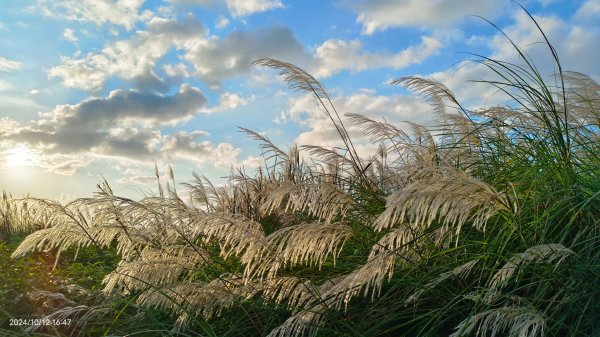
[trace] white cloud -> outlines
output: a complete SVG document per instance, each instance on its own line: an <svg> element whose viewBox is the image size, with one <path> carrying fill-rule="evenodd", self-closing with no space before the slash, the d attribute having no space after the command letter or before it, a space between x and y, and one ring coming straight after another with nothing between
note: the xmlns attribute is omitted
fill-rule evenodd
<svg viewBox="0 0 600 337"><path fill-rule="evenodd" d="M233 16L246 16L265 11L272 9L284 7L280 0L225 0L226 3L229 10Z"/></svg>
<svg viewBox="0 0 600 337"><path fill-rule="evenodd" d="M229 21L226 17L221 16L218 20L215 26L218 29L222 29L228 26L230 22Z"/></svg>
<svg viewBox="0 0 600 337"><path fill-rule="evenodd" d="M165 0L167 1L175 4L186 5L195 5L208 6L213 4L214 2L214 0Z"/></svg>
<svg viewBox="0 0 600 337"><path fill-rule="evenodd" d="M588 0L578 9L574 17L579 20L597 20L600 15L600 0Z"/></svg>
<svg viewBox="0 0 600 337"><path fill-rule="evenodd" d="M63 36L67 41L74 42L78 41L78 39L75 35L73 30L69 28L66 28L63 33Z"/></svg>
<svg viewBox="0 0 600 337"><path fill-rule="evenodd" d="M165 160L170 161L177 159L185 159L200 165L212 164L212 166L222 168L228 168L233 165L237 165L237 156L241 153L241 149L235 148L232 144L226 143L215 144L209 141L202 141L198 142L196 138L208 136L207 132L196 130L198 131L190 132L181 131L164 138L164 144L160 150Z"/></svg>
<svg viewBox="0 0 600 337"><path fill-rule="evenodd" d="M292 62L301 63L309 58L304 51L303 47L296 39L290 29L279 27L266 28L250 31L235 31L223 38L215 37L200 41L186 53L185 58L195 67L197 76L214 85L225 79L241 76L249 73L251 61L261 57L272 57Z"/></svg>
<svg viewBox="0 0 600 337"><path fill-rule="evenodd" d="M13 89L13 85L11 83L1 80L0 81L0 92L12 91L11 90Z"/></svg>
<svg viewBox="0 0 600 337"><path fill-rule="evenodd" d="M372 0L368 1L364 0L359 4L355 8L358 13L357 21L363 25L363 34L372 34L377 31L385 30L391 27L412 26L424 27L439 26L446 26L459 22L472 15L480 15L488 18L502 7L505 1L458 0Z"/></svg>
<svg viewBox="0 0 600 337"><path fill-rule="evenodd" d="M13 132L17 128L18 128L20 124L16 121L7 117L4 117L0 118L0 137L7 135Z"/></svg>
<svg viewBox="0 0 600 337"><path fill-rule="evenodd" d="M192 41L200 39L206 32L206 28L192 16L187 16L183 21L179 22L172 19L152 18L148 23L149 31L138 31L132 39L117 41L104 47L100 53L89 53L81 57L77 55L73 57L61 57L61 63L47 71L50 78L57 77L62 79L63 86L88 90L99 90L108 78L117 75L126 80L131 81L141 89L148 90L154 89L161 91L167 87L160 78L153 72L156 62L163 57L173 47L183 48Z"/></svg>
<svg viewBox="0 0 600 337"><path fill-rule="evenodd" d="M178 77L185 78L189 76L186 65L182 63L180 63L175 65L171 64L164 64L162 68L166 75L173 77Z"/></svg>
<svg viewBox="0 0 600 337"><path fill-rule="evenodd" d="M22 66L22 63L11 60L5 58L0 56L0 72L10 72L19 70Z"/></svg>
<svg viewBox="0 0 600 337"><path fill-rule="evenodd" d="M39 162L35 164L42 168L46 171L61 175L68 176L72 176L81 168L86 167L94 160L88 156L75 155L41 155Z"/></svg>
<svg viewBox="0 0 600 337"><path fill-rule="evenodd" d="M213 113L233 110L241 106L246 105L254 100L255 96L253 95L247 98L245 98L235 93L229 92L225 92L220 95L219 105L205 110L205 112L209 113Z"/></svg>
<svg viewBox="0 0 600 337"><path fill-rule="evenodd" d="M40 12L46 16L73 21L90 22L97 25L110 24L124 27L125 29L130 30L134 27L137 21L146 19L151 15L150 12L138 13L138 11L144 2L144 0L62 0L58 1L54 0L38 0L37 5L30 9L33 11Z"/></svg>
<svg viewBox="0 0 600 337"><path fill-rule="evenodd" d="M187 131L180 131L165 135L155 127L188 119L201 110L207 99L196 89L185 85L177 95L166 96L121 90L113 91L107 98L91 98L75 105L59 105L52 112L41 114L41 118L23 125L7 117L0 119L0 143L22 144L37 152L36 162L31 164L47 171L62 175L72 175L82 168L97 160L116 160L127 165L140 165L144 163L183 161L206 167L225 168L242 164L251 165L256 161L249 157L242 161L237 160L242 150L227 142L214 143L208 139L209 133L203 130ZM221 109L231 109L246 103L250 99L245 99L234 93L223 93L221 105Z"/></svg>
<svg viewBox="0 0 600 337"><path fill-rule="evenodd" d="M393 69L401 69L412 64L418 64L428 57L435 54L442 46L441 41L433 37L423 36L419 45L409 47L395 54L387 53L373 53L362 50L362 44L357 40L348 41L342 40L328 40L316 49L313 63L311 69L311 73L318 77L328 77L346 69L355 72L374 68L389 67Z"/></svg>
<svg viewBox="0 0 600 337"><path fill-rule="evenodd" d="M567 20L552 16L534 16L536 20L553 45L557 52L564 70L579 71L600 80L600 71L597 58L589 56L594 55L600 55L600 25L595 21L580 21L577 16ZM473 80L499 80L498 76L480 63L466 62L461 64L458 68L435 73L430 75L450 88L461 102L471 106L481 107L507 103L508 98L491 85L469 82ZM521 11L516 11L513 15L514 23L501 28L527 55L534 62L548 85L556 85L552 76L557 70L553 62L551 53L536 25L527 14ZM491 51L487 57L523 66L523 62L510 42L502 34L497 34L486 41ZM582 7L588 6L586 2Z"/></svg>
<svg viewBox="0 0 600 337"><path fill-rule="evenodd" d="M160 134L149 128L162 125L172 125L191 118L197 114L206 103L206 98L199 90L188 85L182 85L178 93L171 96L167 96L122 90L113 91L107 98L91 98L74 105L59 105L50 113L43 114L41 119L12 131L3 137L20 142L27 142L35 146L43 143L48 153L67 154L94 152L108 155L127 156L138 158L146 158L152 155L153 147L162 140Z"/></svg>
<svg viewBox="0 0 600 337"><path fill-rule="evenodd" d="M430 124L433 119L432 109L429 105L417 97L398 95L378 95L372 91L365 90L351 95L334 97L333 102L337 110L352 113L358 113L377 121L386 121L401 128L404 122L411 122L425 125ZM339 147L343 145L342 141L330 121L316 103L311 95L304 95L290 101L289 109L284 113L287 120L295 122L309 129L303 132L297 137L296 142L301 145L317 145L327 147ZM346 117L342 116L346 127L361 156L367 157L372 154L377 145L371 143L368 138L358 126L354 125Z"/></svg>

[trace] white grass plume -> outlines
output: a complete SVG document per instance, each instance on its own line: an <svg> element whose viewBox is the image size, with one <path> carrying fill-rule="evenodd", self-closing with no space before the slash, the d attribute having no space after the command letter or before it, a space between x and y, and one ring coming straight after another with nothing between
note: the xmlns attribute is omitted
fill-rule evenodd
<svg viewBox="0 0 600 337"><path fill-rule="evenodd" d="M543 263L554 264L556 267L569 257L576 255L571 249L567 248L560 244L544 244L535 246L529 248L523 252L515 255L494 274L484 299L487 303L491 303L498 296L501 289L508 284L508 281L522 268L532 263Z"/></svg>
<svg viewBox="0 0 600 337"><path fill-rule="evenodd" d="M343 217L351 206L355 204L354 200L344 191L334 184L322 183L318 184L314 183L300 183L296 184L283 184L271 192L262 206L262 210L268 214L281 207L283 212L294 211L306 212L310 215L315 216L324 221L331 222L337 217Z"/></svg>
<svg viewBox="0 0 600 337"><path fill-rule="evenodd" d="M193 220L193 226L191 231L190 240L194 240L198 238L205 243L217 241L221 249L221 255L227 257L231 255L241 255L244 250L256 240L261 240L265 237L261 224L242 215L223 212L217 212L213 213L197 213Z"/></svg>
<svg viewBox="0 0 600 337"><path fill-rule="evenodd" d="M507 306L478 313L464 320L455 329L457 330L450 337L474 336L479 337L494 337L498 336L515 337L540 337L544 336L544 332L546 320L545 316L532 307L521 307Z"/></svg>
<svg viewBox="0 0 600 337"><path fill-rule="evenodd" d="M410 245L421 233L418 227L407 224L403 224L395 228L384 236L374 245L372 247L369 258L373 258L378 255L386 251L397 251L408 250L410 249Z"/></svg>
<svg viewBox="0 0 600 337"><path fill-rule="evenodd" d="M322 294L323 297L330 308L339 309L343 307L347 309L348 304L353 297L362 294L365 298L371 293L371 301L380 294L384 280L390 280L393 274L396 256L396 253L388 251L371 258L364 264L345 276L340 278L338 282Z"/></svg>
<svg viewBox="0 0 600 337"><path fill-rule="evenodd" d="M282 277L276 277L262 281L260 286L263 290L262 297L266 300L272 301L278 304L286 303L287 308L291 310L296 310L299 308L305 308L316 300L320 298L320 293L319 288L307 280L303 280L297 277L289 276Z"/></svg>
<svg viewBox="0 0 600 337"><path fill-rule="evenodd" d="M290 317L281 325L270 332L266 337L278 337L301 336L308 336L312 337L316 335L320 326L324 319L325 307L321 305L318 305L311 309L299 312Z"/></svg>
<svg viewBox="0 0 600 337"><path fill-rule="evenodd" d="M246 266L245 277L266 277L271 278L275 276L281 267L303 264L320 268L323 263L328 257L332 257L334 262L341 251L345 242L349 239L353 232L348 225L337 223L332 224L328 223L314 222L285 227L267 236L263 242L256 242L247 249L241 260Z"/></svg>
<svg viewBox="0 0 600 337"><path fill-rule="evenodd" d="M417 290L406 299L404 303L408 304L416 302L426 291L434 288L438 285L446 280L454 278L463 278L467 276L479 261L479 258L474 260L470 261L441 274L431 281L426 284L420 289Z"/></svg>
<svg viewBox="0 0 600 337"><path fill-rule="evenodd" d="M145 291L140 294L137 300L138 304L146 307L157 308L166 308L170 309L178 315L178 323L184 325L189 323L191 319L198 315L208 319L218 315L224 310L231 307L245 299L248 299L255 295L258 290L257 288L244 284L239 276L233 275L225 275L208 283L194 282L185 282L174 285L154 288Z"/></svg>
<svg viewBox="0 0 600 337"><path fill-rule="evenodd" d="M499 211L507 209L508 202L504 194L498 192L488 184L465 173L449 167L430 167L429 169L425 168L413 178L412 182L394 192L387 198L386 209L377 219L374 224L374 228L380 231L402 222L416 223L427 229L434 220L438 220L445 226L453 227L454 236L458 237L461 227L468 222L472 223L474 227L483 230L488 219Z"/></svg>
<svg viewBox="0 0 600 337"><path fill-rule="evenodd" d="M199 266L210 262L210 256L200 247L194 247L183 245L173 245L158 249L149 246L144 248L138 258L132 261L128 261L124 260L120 261L116 269L104 278L103 283L105 285L104 292L109 293L116 289L127 292L128 293L133 290L141 290L150 287L160 286L166 284L171 284L180 281L191 273Z"/></svg>

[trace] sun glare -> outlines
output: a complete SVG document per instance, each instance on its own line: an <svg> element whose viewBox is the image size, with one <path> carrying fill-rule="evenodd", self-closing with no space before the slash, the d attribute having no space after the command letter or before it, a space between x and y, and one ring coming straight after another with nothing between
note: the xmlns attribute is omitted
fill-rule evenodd
<svg viewBox="0 0 600 337"><path fill-rule="evenodd" d="M31 166L35 162L36 158L36 154L31 150L26 147L16 147L6 151L4 159L5 163L7 167L15 168L27 166Z"/></svg>

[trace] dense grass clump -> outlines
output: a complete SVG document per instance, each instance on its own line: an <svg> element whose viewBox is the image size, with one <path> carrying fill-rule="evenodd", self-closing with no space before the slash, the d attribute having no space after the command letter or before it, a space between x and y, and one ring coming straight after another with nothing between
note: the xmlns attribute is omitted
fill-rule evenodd
<svg viewBox="0 0 600 337"><path fill-rule="evenodd" d="M532 61L514 45L521 58L518 65L482 57L479 61L498 77L488 83L507 96L506 105L472 110L465 108L448 88L433 79L403 77L392 82L425 97L441 121L433 129L414 124L411 131L357 114L339 115L325 86L300 68L278 60L260 59L254 65L276 68L293 89L311 93L336 130L343 145L342 150L309 145L284 150L259 133L242 129L260 142L266 164L251 176L241 169L232 173L229 184L218 187L199 175L186 186L187 194L177 193L172 171L169 184L159 184L159 194L139 201L118 197L104 181L93 198L77 200L66 205L43 200L28 200L48 224L39 228L16 218L4 221L7 234L14 232L16 220L31 232L11 254L17 260L39 250L62 256L56 264L64 281L79 285L88 294L43 314L51 318L70 318L74 322L51 333L85 336L105 335L242 336L547 336L600 336L600 101L600 85L584 74L563 71L554 50L548 42L558 71L550 87ZM361 157L346 128L349 122L362 128L379 150L370 157ZM99 264L73 264L83 256L101 256ZM87 280L79 273L94 276Z"/></svg>

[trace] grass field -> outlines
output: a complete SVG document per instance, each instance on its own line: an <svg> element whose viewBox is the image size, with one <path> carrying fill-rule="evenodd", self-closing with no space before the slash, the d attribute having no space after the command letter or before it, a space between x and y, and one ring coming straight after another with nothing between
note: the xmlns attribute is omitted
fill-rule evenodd
<svg viewBox="0 0 600 337"><path fill-rule="evenodd" d="M114 195L108 183L100 182L96 196L63 204L47 200L2 198L0 213L0 302L0 334L71 336L432 336L600 336L600 85L584 74L562 71L558 56L547 42L558 73L548 79L523 52L519 64L484 58L478 59L497 79L485 82L505 97L506 105L470 110L441 83L421 77L403 77L393 81L429 101L439 120L433 128L412 124L410 130L355 114L341 115L333 106L327 88L309 74L291 64L271 59L256 60L255 65L277 69L292 89L312 94L339 134L343 149L332 149L303 143L285 150L259 133L243 129L262 148L266 164L255 173L233 171L228 184L216 186L200 175L183 187L176 185L174 177L157 177L158 193L138 201ZM347 130L350 124L359 126L380 150L369 157L360 156ZM52 323L35 327L19 323L17 319L44 317Z"/></svg>

